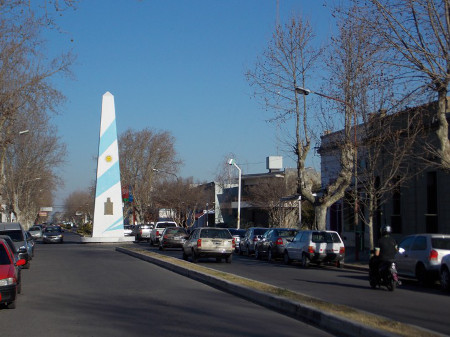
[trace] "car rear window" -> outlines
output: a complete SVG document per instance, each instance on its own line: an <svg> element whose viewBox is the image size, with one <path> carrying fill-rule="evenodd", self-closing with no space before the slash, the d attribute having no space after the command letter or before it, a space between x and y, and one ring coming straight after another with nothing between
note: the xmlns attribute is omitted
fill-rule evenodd
<svg viewBox="0 0 450 337"><path fill-rule="evenodd" d="M186 234L186 231L182 228L170 228L166 230L166 234L175 234L179 233Z"/></svg>
<svg viewBox="0 0 450 337"><path fill-rule="evenodd" d="M6 231L0 231L0 235L8 235L13 241L14 242L18 242L25 241L23 234L24 233L20 230L8 230Z"/></svg>
<svg viewBox="0 0 450 337"><path fill-rule="evenodd" d="M254 229L254 234L257 235L264 235L267 231L269 229L260 228L262 229Z"/></svg>
<svg viewBox="0 0 450 337"><path fill-rule="evenodd" d="M450 238L432 238L432 247L438 249L450 250Z"/></svg>
<svg viewBox="0 0 450 337"><path fill-rule="evenodd" d="M40 227L32 227L31 226L30 231L33 231L40 230Z"/></svg>
<svg viewBox="0 0 450 337"><path fill-rule="evenodd" d="M312 233L312 242L317 243L341 243L341 241L337 233L321 232L316 232Z"/></svg>
<svg viewBox="0 0 450 337"><path fill-rule="evenodd" d="M200 238L213 238L228 239L232 239L232 237L229 231L228 230L208 229L203 229L200 234Z"/></svg>
<svg viewBox="0 0 450 337"><path fill-rule="evenodd" d="M281 237L291 237L295 236L298 232L297 230L279 230L278 232L278 236Z"/></svg>
<svg viewBox="0 0 450 337"><path fill-rule="evenodd" d="M173 223L166 222L168 223L160 223L156 226L159 228L175 227L174 226L176 225Z"/></svg>

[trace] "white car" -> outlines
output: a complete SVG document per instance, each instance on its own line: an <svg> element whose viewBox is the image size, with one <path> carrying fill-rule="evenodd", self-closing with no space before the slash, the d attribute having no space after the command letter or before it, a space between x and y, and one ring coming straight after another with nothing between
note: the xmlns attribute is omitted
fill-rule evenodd
<svg viewBox="0 0 450 337"><path fill-rule="evenodd" d="M332 263L341 268L344 261L345 253L345 246L341 238L337 232L331 231L305 230L307 231L299 231L292 241L287 243L284 252L284 262L287 264L294 260L301 261L303 267L308 267L310 263L320 264L323 263Z"/></svg>
<svg viewBox="0 0 450 337"><path fill-rule="evenodd" d="M441 289L445 291L450 291L450 254L448 254L443 257L441 261L440 274L440 279Z"/></svg>
<svg viewBox="0 0 450 337"><path fill-rule="evenodd" d="M398 252L395 257L395 261L399 275L417 278L421 284L433 284L439 277L439 272L441 265L441 260L445 255L450 254L450 234L433 234L425 233L423 234L417 234L406 236L399 244Z"/></svg>

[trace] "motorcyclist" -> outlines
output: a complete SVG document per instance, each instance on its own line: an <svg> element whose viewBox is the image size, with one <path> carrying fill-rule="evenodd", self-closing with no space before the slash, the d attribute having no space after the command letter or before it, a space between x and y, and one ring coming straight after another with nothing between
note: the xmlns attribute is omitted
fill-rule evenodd
<svg viewBox="0 0 450 337"><path fill-rule="evenodd" d="M393 261L397 250L397 244L394 238L390 235L392 231L391 226L387 225L383 227L381 232L382 236L378 242L378 246L375 248L374 255L371 259L370 263L370 267L371 271L374 275L378 275L379 267L384 263Z"/></svg>

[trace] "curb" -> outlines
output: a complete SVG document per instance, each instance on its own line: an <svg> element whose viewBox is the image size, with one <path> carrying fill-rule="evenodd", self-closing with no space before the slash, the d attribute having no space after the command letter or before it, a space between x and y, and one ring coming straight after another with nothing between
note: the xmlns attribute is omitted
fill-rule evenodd
<svg viewBox="0 0 450 337"><path fill-rule="evenodd" d="M438 333L418 327L393 321L386 318L358 310L351 307L339 306L344 309L347 308L352 311L368 317L375 318L399 327L400 334L392 333L382 328L376 328L357 322L338 314L323 311L311 305L279 296L233 282L227 280L222 278L185 267L168 261L171 259L178 260L173 258L167 257L163 259L158 258L156 253L152 253L145 251L140 252L122 247L116 247L116 251L126 254L157 265L176 273L245 299L257 304L315 326L333 334L340 336L356 337L409 336L445 336ZM401 333L402 327L409 327L409 334ZM201 268L206 270L217 271L204 267ZM221 271L220 274L232 275ZM278 288L281 292L285 289ZM243 280L244 278L235 276ZM278 287L270 286L274 288Z"/></svg>

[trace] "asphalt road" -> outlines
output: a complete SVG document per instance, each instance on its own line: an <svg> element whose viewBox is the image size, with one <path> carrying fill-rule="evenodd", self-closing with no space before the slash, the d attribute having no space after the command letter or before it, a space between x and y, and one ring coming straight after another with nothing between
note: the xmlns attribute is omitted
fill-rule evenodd
<svg viewBox="0 0 450 337"><path fill-rule="evenodd" d="M218 263L213 259L200 259L199 264L211 268L235 274L299 292L334 303L346 305L402 322L418 326L445 334L450 334L448 319L450 315L450 296L440 291L438 286L425 288L412 280L403 280L403 285L391 293L384 288L373 290L369 285L367 272L363 272L343 269L338 269L334 267L311 267L307 269L301 268L299 264L288 266L284 265L281 260L271 263L257 260L253 257L241 256L234 254L232 264ZM145 243L139 243L141 247L157 252L181 258L181 250L158 251L157 247L150 247Z"/></svg>
<svg viewBox="0 0 450 337"><path fill-rule="evenodd" d="M9 337L40 336L184 336L330 336L329 334L290 318L148 263L117 252L114 245L77 244L78 239L75 235L66 233L64 244L37 244L34 258L31 263L31 269L22 271L23 293L17 298L17 308L13 310L0 309L0 335Z"/></svg>

